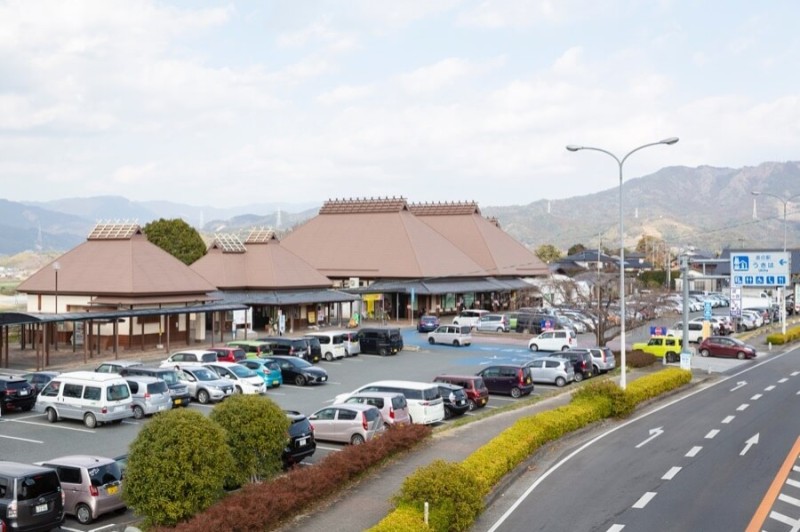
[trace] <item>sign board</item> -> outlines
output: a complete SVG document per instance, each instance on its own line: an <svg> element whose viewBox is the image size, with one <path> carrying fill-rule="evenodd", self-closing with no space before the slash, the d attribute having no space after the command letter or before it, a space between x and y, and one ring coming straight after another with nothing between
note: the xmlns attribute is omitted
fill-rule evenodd
<svg viewBox="0 0 800 532"><path fill-rule="evenodd" d="M663 336L667 334L667 327L661 326L651 326L650 329L650 335L653 336Z"/></svg>
<svg viewBox="0 0 800 532"><path fill-rule="evenodd" d="M738 252L731 255L731 286L746 287L750 286L757 287L769 286L774 287L787 285L791 272L790 253L786 252Z"/></svg>
<svg viewBox="0 0 800 532"><path fill-rule="evenodd" d="M680 368L684 370L691 370L691 362L692 354L690 353L681 353L680 358Z"/></svg>
<svg viewBox="0 0 800 532"><path fill-rule="evenodd" d="M543 331L552 331L554 328L553 322L550 320L543 320L540 322L540 326Z"/></svg>
<svg viewBox="0 0 800 532"><path fill-rule="evenodd" d="M730 311L730 315L733 317L741 317L742 303L742 291L741 287L737 287L731 286Z"/></svg>
<svg viewBox="0 0 800 532"><path fill-rule="evenodd" d="M712 316L712 307L710 302L705 300L704 305L704 320L710 320Z"/></svg>

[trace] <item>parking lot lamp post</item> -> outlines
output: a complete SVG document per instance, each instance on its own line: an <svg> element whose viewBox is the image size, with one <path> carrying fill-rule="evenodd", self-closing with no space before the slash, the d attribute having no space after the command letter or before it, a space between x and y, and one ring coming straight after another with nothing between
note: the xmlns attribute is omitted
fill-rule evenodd
<svg viewBox="0 0 800 532"><path fill-rule="evenodd" d="M619 271L620 279L619 283L620 311L620 338L621 370L620 386L623 390L626 389L626 330L625 322L626 318L625 301L624 278L625 263L624 256L624 235L623 212L623 166L626 160L634 153L647 147L659 145L672 145L678 142L679 137L672 137L656 142L650 143L639 146L630 151L621 158L618 157L610 151L596 147L573 145L566 146L567 150L573 152L581 150L589 150L601 152L611 157L617 162L619 171L619 221L620 243Z"/></svg>
<svg viewBox="0 0 800 532"><path fill-rule="evenodd" d="M776 199L783 204L783 252L787 252L787 207L789 202L793 199L800 197L800 194L796 194L787 198L784 198L771 193L758 191L751 191L752 196L768 196ZM779 298L781 318L781 326L782 334L786 335L786 304L784 291L784 287L779 287Z"/></svg>

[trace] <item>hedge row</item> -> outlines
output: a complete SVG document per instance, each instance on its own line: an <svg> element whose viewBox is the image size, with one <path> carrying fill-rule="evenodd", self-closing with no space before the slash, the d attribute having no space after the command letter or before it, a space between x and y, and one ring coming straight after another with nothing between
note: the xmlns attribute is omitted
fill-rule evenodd
<svg viewBox="0 0 800 532"><path fill-rule="evenodd" d="M800 339L800 327L794 327L787 330L786 334L778 333L772 333L767 335L766 339L767 343L775 345L782 345Z"/></svg>
<svg viewBox="0 0 800 532"><path fill-rule="evenodd" d="M374 532L411 532L423 530L446 531L459 531L468 530L482 509L482 501L500 480L546 443L600 420L611 417L627 417L637 404L688 383L691 379L691 372L673 367L632 381L624 391L611 381L592 383L575 392L569 405L523 418L478 449L459 464L436 461L407 478L394 500L398 507L370 530ZM459 483L467 482L471 489L453 491L448 484L456 477ZM423 521L424 504L429 503L429 519L427 526ZM448 472L450 476L443 476L443 472Z"/></svg>

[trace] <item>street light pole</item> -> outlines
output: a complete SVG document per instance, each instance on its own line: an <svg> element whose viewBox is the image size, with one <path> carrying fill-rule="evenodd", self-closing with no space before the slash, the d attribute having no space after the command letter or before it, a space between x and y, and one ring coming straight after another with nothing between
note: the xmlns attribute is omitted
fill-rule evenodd
<svg viewBox="0 0 800 532"><path fill-rule="evenodd" d="M625 268L624 249L623 195L623 166L626 160L634 153L645 148L662 144L667 145L673 145L679 141L679 137L671 137L657 142L650 143L639 146L630 151L625 155L621 159L611 152L601 148L585 146L571 145L566 146L566 150L574 152L581 150L589 150L601 152L611 157L617 162L619 171L619 216L620 250L619 268L620 272L620 333L621 373L620 386L623 390L626 389L626 329L625 322L626 318L625 299L624 272Z"/></svg>
<svg viewBox="0 0 800 532"><path fill-rule="evenodd" d="M787 208L788 204L791 200L800 196L800 194L796 194L787 198L784 198L771 193L758 191L751 191L752 196L768 196L776 199L783 204L783 252L787 252ZM782 285L779 289L779 298L782 334L786 335L786 303L784 290L786 289Z"/></svg>

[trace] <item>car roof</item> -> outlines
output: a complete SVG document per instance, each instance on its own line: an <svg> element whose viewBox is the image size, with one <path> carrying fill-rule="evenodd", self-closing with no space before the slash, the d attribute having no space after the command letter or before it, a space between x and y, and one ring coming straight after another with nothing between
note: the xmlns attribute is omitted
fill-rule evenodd
<svg viewBox="0 0 800 532"><path fill-rule="evenodd" d="M363 411L371 409L376 409L376 406L360 403L335 403L337 404L328 405L317 410L317 412L326 408L335 407L343 407L355 410Z"/></svg>
<svg viewBox="0 0 800 532"><path fill-rule="evenodd" d="M87 467L100 466L115 462L114 458L91 455L68 455L44 461L42 463L65 465L69 465L81 467Z"/></svg>
<svg viewBox="0 0 800 532"><path fill-rule="evenodd" d="M179 353L198 354L214 353L215 352L208 349L186 349L184 350L178 350L171 353L170 357L174 355Z"/></svg>
<svg viewBox="0 0 800 532"><path fill-rule="evenodd" d="M350 395L348 399L355 397L375 397L390 398L400 396L404 397L402 393L398 392L392 392L370 391L363 391L358 393Z"/></svg>
<svg viewBox="0 0 800 532"><path fill-rule="evenodd" d="M37 465L8 461L0 461L0 469L3 473L16 476L55 471L49 468L45 468Z"/></svg>
<svg viewBox="0 0 800 532"><path fill-rule="evenodd" d="M149 383L162 382L162 380L156 377L143 375L126 375L123 377L127 380L130 380L143 383Z"/></svg>

